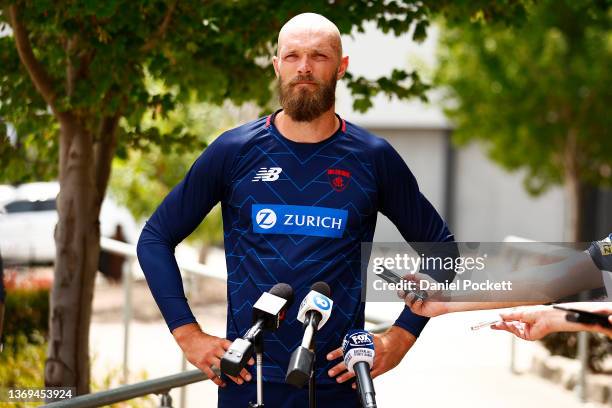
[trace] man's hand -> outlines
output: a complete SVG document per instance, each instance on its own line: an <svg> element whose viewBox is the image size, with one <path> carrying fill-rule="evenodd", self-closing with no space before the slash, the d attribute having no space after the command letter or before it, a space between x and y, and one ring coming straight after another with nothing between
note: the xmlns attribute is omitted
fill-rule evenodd
<svg viewBox="0 0 612 408"><path fill-rule="evenodd" d="M419 290L422 294L426 294L426 299L424 300L416 296L414 292L408 292L398 293L399 296L403 298L406 305L410 308L413 313L427 317L435 317L449 312L449 303L444 301L440 297L440 292L431 290ZM427 275L420 273L413 274L406 274L402 279L406 281L413 282L416 287L420 287L422 281L427 281L430 283L435 283L435 281Z"/></svg>
<svg viewBox="0 0 612 408"><path fill-rule="evenodd" d="M393 325L388 331L383 334L373 334L375 354L373 366L371 369L371 376L374 378L390 370L398 365L404 356L416 341L416 337L403 329ZM343 361L328 370L329 377L336 377L337 383L342 383L354 377L355 373L349 373ZM334 360L339 358L343 358L342 349L341 347L327 354L327 360ZM355 388L355 383L352 387Z"/></svg>
<svg viewBox="0 0 612 408"><path fill-rule="evenodd" d="M450 312L449 302L430 300L425 300L418 298L415 294L411 292L404 299L405 304L410 308L412 312L418 315L428 317L434 317L442 315Z"/></svg>
<svg viewBox="0 0 612 408"><path fill-rule="evenodd" d="M219 386L223 387L227 384L212 370L213 366L219 369L221 360L226 350L231 346L231 341L204 333L196 322L175 328L172 333L176 341L184 353L185 357L188 361L206 374L213 382ZM251 380L251 376L245 368L240 373L239 377L227 376L238 384ZM251 358L247 364L254 365L254 360Z"/></svg>

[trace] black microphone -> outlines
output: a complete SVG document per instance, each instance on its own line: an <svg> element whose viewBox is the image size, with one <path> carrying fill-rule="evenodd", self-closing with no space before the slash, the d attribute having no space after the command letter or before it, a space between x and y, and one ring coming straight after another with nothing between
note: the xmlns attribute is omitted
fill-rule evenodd
<svg viewBox="0 0 612 408"><path fill-rule="evenodd" d="M373 364L375 353L373 339L372 335L368 332L363 330L350 330L344 338L342 348L344 357L344 361L348 371L356 374L357 390L360 396L361 402L363 408L377 408L375 397L375 393L370 371Z"/></svg>
<svg viewBox="0 0 612 408"><path fill-rule="evenodd" d="M253 353L253 344L257 336L261 335L263 330L273 331L277 329L285 318L286 310L293 304L294 298L293 289L288 284L282 283L278 283L271 288L269 292L264 292L253 306L253 325L245 334L242 338L235 339L222 358L220 366L221 371L232 376L237 376L246 365Z"/></svg>
<svg viewBox="0 0 612 408"><path fill-rule="evenodd" d="M311 286L311 290L303 300L300 306L297 319L303 323L304 331L304 335L301 345L292 353L286 376L286 382L295 386L300 387L304 386L310 378L314 362L315 353L314 352L315 336L318 330L320 330L330 317L333 302L330 298L331 288L324 282L317 282Z"/></svg>

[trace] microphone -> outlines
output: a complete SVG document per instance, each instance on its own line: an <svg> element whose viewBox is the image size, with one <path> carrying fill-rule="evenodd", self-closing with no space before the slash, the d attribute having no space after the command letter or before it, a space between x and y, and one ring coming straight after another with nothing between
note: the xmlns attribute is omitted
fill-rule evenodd
<svg viewBox="0 0 612 408"><path fill-rule="evenodd" d="M367 408L377 408L375 397L375 393L370 371L373 364L375 353L373 338L369 332L362 330L350 330L344 338L342 347L344 358L344 362L349 372L355 373L357 381L357 390L360 396L362 407Z"/></svg>
<svg viewBox="0 0 612 408"><path fill-rule="evenodd" d="M317 331L321 329L328 320L331 314L333 302L330 298L331 289L326 283L321 281L311 285L311 290L303 300L299 309L297 319L303 323L304 333L303 339L301 345L292 353L289 364L286 376L286 382L300 388L305 385L310 378L314 363L315 351L314 353L315 337Z"/></svg>
<svg viewBox="0 0 612 408"><path fill-rule="evenodd" d="M293 289L288 284L282 283L278 283L271 288L269 292L264 292L253 306L253 325L245 334L242 338L235 339L223 356L221 360L220 368L222 372L236 377L246 365L253 353L253 344L256 338L261 335L263 330L273 331L277 329L285 318L286 310L293 304L294 298Z"/></svg>

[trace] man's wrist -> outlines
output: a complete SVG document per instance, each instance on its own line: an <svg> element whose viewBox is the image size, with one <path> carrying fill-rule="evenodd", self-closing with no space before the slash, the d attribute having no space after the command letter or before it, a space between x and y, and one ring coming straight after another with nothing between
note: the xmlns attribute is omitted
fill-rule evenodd
<svg viewBox="0 0 612 408"><path fill-rule="evenodd" d="M416 341L416 336L401 327L393 325L383 335L389 339L390 343L399 348L405 353L409 350Z"/></svg>
<svg viewBox="0 0 612 408"><path fill-rule="evenodd" d="M176 342L180 345L190 338L196 334L203 333L198 323L189 323L178 327L172 330L172 334Z"/></svg>

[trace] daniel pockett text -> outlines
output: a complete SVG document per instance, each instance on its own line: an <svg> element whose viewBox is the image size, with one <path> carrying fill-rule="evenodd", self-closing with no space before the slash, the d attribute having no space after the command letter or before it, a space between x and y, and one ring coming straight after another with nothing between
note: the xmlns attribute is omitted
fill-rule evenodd
<svg viewBox="0 0 612 408"><path fill-rule="evenodd" d="M452 282L438 282L426 280L411 281L403 280L399 282L388 282L383 279L379 279L372 282L373 289L379 291L404 291L408 292L420 290L431 291L512 291L512 281L508 280L501 281L496 281L486 280L482 282L478 282L467 279L462 280L458 279Z"/></svg>

